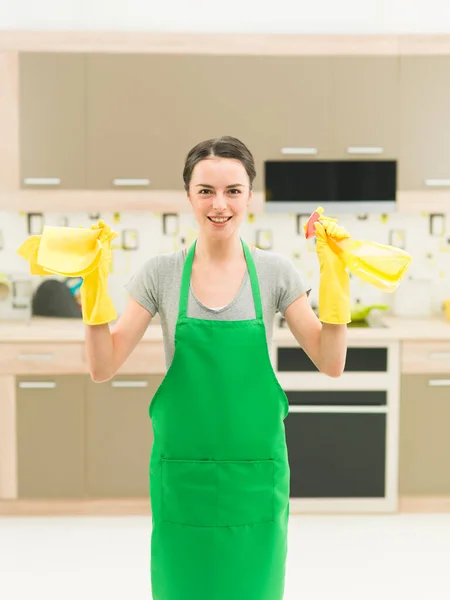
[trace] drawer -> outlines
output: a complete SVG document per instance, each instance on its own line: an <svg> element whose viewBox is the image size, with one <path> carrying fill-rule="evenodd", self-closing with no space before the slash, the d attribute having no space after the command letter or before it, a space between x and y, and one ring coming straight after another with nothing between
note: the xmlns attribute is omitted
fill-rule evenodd
<svg viewBox="0 0 450 600"><path fill-rule="evenodd" d="M8 343L0 343L0 374L52 374L87 373L87 364L84 357L84 343L53 343L49 344L33 343Z"/></svg>
<svg viewBox="0 0 450 600"><path fill-rule="evenodd" d="M402 345L401 358L401 369L402 373L450 373L450 341L437 342L404 341Z"/></svg>

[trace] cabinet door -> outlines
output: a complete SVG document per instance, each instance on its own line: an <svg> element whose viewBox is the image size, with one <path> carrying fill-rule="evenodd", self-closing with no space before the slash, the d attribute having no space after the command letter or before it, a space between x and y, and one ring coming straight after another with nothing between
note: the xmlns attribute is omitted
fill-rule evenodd
<svg viewBox="0 0 450 600"><path fill-rule="evenodd" d="M284 157L280 149L295 146L325 148L328 135L327 110L327 60L320 58L287 57L183 55L109 55L90 55L88 59L88 187L99 189L134 186L151 189L183 189L182 173L186 155L193 146L206 139L228 135L241 139L254 155L257 173L254 185L255 190L263 190L264 159Z"/></svg>
<svg viewBox="0 0 450 600"><path fill-rule="evenodd" d="M450 186L450 110L450 56L414 56L416 57L401 57L401 108L400 112L401 134L401 142L399 172L399 189L408 190L431 189Z"/></svg>
<svg viewBox="0 0 450 600"><path fill-rule="evenodd" d="M400 430L399 457L399 492L404 495L437 495L450 493L450 438L449 434L450 412L450 374L411 375L403 375L401 381Z"/></svg>
<svg viewBox="0 0 450 600"><path fill-rule="evenodd" d="M18 498L75 498L84 496L85 466L84 439L85 405L85 392L86 376L39 376L21 376L16 379L18 486Z"/></svg>
<svg viewBox="0 0 450 600"><path fill-rule="evenodd" d="M325 57L284 57L265 57L260 59L261 73L260 97L256 101L255 113L248 115L255 123L260 132L256 147L259 151L259 160L291 160L324 159L329 158L331 150L329 96L330 92L330 60ZM293 154L283 154L282 148L286 148ZM253 84L253 73L250 78Z"/></svg>
<svg viewBox="0 0 450 600"><path fill-rule="evenodd" d="M389 159L397 159L399 150L399 61L398 57L334 57L330 59L331 82L329 100L331 131L331 150L333 158L348 159L354 158Z"/></svg>
<svg viewBox="0 0 450 600"><path fill-rule="evenodd" d="M95 383L89 380L87 390L86 449L86 492L89 497L149 497L149 461L153 438L152 426L148 411L151 400L162 380L162 376L156 375L148 377L123 375L103 383Z"/></svg>
<svg viewBox="0 0 450 600"><path fill-rule="evenodd" d="M86 131L85 56L80 54L34 53L20 54L20 156L21 186L28 188L52 188L79 189L85 187L85 137Z"/></svg>

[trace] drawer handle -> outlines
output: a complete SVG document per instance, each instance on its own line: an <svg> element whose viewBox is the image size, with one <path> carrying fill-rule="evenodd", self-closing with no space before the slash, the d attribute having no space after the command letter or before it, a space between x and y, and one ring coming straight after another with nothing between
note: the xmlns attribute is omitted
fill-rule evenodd
<svg viewBox="0 0 450 600"><path fill-rule="evenodd" d="M112 381L111 383L112 387L121 388L143 388L148 387L148 381L122 381L118 380L120 381Z"/></svg>
<svg viewBox="0 0 450 600"><path fill-rule="evenodd" d="M19 353L19 360L26 361L49 361L53 359L54 355L52 354L25 354L21 353L20 355Z"/></svg>
<svg viewBox="0 0 450 600"><path fill-rule="evenodd" d="M450 179L426 179L425 181L425 185L429 187L450 187Z"/></svg>
<svg viewBox="0 0 450 600"><path fill-rule="evenodd" d="M428 381L428 385L432 387L450 387L450 379L431 379Z"/></svg>
<svg viewBox="0 0 450 600"><path fill-rule="evenodd" d="M347 153L350 154L381 154L385 151L383 147L357 146L349 146L347 149Z"/></svg>
<svg viewBox="0 0 450 600"><path fill-rule="evenodd" d="M58 178L51 178L37 177L39 178L34 177L30 177L28 178L24 178L24 184L29 185L60 185L62 179Z"/></svg>
<svg viewBox="0 0 450 600"><path fill-rule="evenodd" d="M432 353L429 355L430 359L450 359L450 352L434 352L436 353Z"/></svg>
<svg viewBox="0 0 450 600"><path fill-rule="evenodd" d="M129 187L132 186L147 186L151 183L149 179L114 179L113 181L113 185L118 187L125 186Z"/></svg>
<svg viewBox="0 0 450 600"><path fill-rule="evenodd" d="M318 149L313 147L285 147L281 149L281 153L287 155L314 155L318 154Z"/></svg>
<svg viewBox="0 0 450 600"><path fill-rule="evenodd" d="M28 382L19 382L19 388L24 389L52 389L56 388L56 383L54 382L36 382L30 381Z"/></svg>

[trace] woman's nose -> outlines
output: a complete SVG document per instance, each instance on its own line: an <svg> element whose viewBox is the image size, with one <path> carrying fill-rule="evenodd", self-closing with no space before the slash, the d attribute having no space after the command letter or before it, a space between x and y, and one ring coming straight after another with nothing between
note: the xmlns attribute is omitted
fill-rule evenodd
<svg viewBox="0 0 450 600"><path fill-rule="evenodd" d="M213 199L213 208L217 210L223 210L225 209L227 204L225 196L219 192L217 193L216 193Z"/></svg>

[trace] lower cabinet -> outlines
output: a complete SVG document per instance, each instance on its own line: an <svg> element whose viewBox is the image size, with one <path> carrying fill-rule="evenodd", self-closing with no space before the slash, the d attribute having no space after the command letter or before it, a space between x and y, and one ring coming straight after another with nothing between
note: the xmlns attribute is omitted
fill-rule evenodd
<svg viewBox="0 0 450 600"><path fill-rule="evenodd" d="M17 376L16 382L17 466L18 498L79 498L85 495L85 387L87 379L86 375L40 376Z"/></svg>
<svg viewBox="0 0 450 600"><path fill-rule="evenodd" d="M158 375L148 376L137 376L118 376L110 381L99 384L88 380L86 400L86 494L90 497L143 497L149 495L149 461L153 438L151 422L148 411L151 400L161 382L163 377Z"/></svg>
<svg viewBox="0 0 450 600"><path fill-rule="evenodd" d="M153 396L163 379L163 375L140 376L122 375L102 384L94 383L87 375L40 375L36 376L17 376L16 382L17 471L18 483L18 497L25 499L88 498L149 497L149 461L153 438L151 422L148 411Z"/></svg>
<svg viewBox="0 0 450 600"><path fill-rule="evenodd" d="M449 434L450 414L450 373L434 374L404 374L401 379L401 414L399 452L399 490L401 495L450 495L450 438Z"/></svg>

